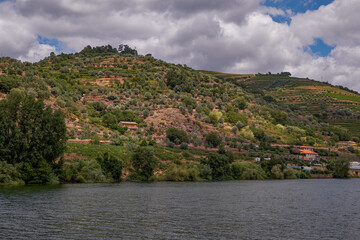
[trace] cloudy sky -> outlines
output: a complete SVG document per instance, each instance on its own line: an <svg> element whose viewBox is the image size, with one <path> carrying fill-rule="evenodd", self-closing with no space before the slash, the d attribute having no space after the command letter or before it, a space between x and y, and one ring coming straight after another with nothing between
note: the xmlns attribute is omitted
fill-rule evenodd
<svg viewBox="0 0 360 240"><path fill-rule="evenodd" d="M87 45L95 46L109 44L116 46L123 43L137 48L140 54L152 53L154 57L170 62L186 64L196 69L204 69L235 73L256 73L290 71L294 76L311 78L345 86L360 91L360 27L359 23L360 1L354 0L141 0L0 0L0 56L9 56L22 60L35 61L47 56L53 51L57 53L79 51Z"/></svg>

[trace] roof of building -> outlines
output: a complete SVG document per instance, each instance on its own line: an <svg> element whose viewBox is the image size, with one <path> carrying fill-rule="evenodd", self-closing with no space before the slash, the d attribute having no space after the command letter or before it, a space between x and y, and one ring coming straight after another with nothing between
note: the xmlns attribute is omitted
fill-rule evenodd
<svg viewBox="0 0 360 240"><path fill-rule="evenodd" d="M309 146L300 146L300 148L306 148L313 149L313 147Z"/></svg>
<svg viewBox="0 0 360 240"><path fill-rule="evenodd" d="M131 124L136 125L139 123L134 122L120 121L120 123L125 124Z"/></svg>
<svg viewBox="0 0 360 240"><path fill-rule="evenodd" d="M318 155L318 153L308 150L300 150L300 154L311 154Z"/></svg>

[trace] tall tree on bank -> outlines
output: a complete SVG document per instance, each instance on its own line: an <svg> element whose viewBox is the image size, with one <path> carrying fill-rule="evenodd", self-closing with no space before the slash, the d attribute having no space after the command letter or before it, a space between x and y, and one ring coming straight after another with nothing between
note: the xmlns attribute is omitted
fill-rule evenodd
<svg viewBox="0 0 360 240"><path fill-rule="evenodd" d="M5 100L0 101L0 160L5 161L10 164L20 164L22 179L27 183L47 183L59 167L56 161L63 153L65 149L66 139L66 128L63 113L59 110L53 111L50 106L46 107L42 100L36 100L31 96L26 96L18 89L13 89Z"/></svg>

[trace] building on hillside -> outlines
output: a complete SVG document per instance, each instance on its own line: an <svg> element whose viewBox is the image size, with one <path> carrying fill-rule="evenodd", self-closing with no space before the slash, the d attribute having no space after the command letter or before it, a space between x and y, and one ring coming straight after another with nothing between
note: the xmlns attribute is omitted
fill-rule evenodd
<svg viewBox="0 0 360 240"><path fill-rule="evenodd" d="M299 159L306 161L316 161L320 159L320 158L319 154L313 151L313 147L306 146L302 146L298 148L293 148L291 151L291 153L299 156Z"/></svg>
<svg viewBox="0 0 360 240"><path fill-rule="evenodd" d="M130 130L137 130L139 126L138 127L138 123L134 122L120 121L119 125L122 127L126 127Z"/></svg>
<svg viewBox="0 0 360 240"><path fill-rule="evenodd" d="M355 169L360 170L360 162L350 162L349 167L351 169Z"/></svg>
<svg viewBox="0 0 360 240"><path fill-rule="evenodd" d="M307 166L303 166L301 167L303 171L311 171L312 169L312 168Z"/></svg>
<svg viewBox="0 0 360 240"><path fill-rule="evenodd" d="M300 146L299 149L304 150L313 151L313 147L309 146Z"/></svg>

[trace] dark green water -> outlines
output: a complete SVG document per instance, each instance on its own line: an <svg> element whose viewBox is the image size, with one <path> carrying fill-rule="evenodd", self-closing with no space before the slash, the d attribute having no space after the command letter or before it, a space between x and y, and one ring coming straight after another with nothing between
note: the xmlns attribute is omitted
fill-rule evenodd
<svg viewBox="0 0 360 240"><path fill-rule="evenodd" d="M327 239L360 239L360 179L340 180L328 179L326 180L250 181L214 182L192 183L131 183L109 184L87 184L48 186L5 187L0 187L0 239Z"/></svg>

